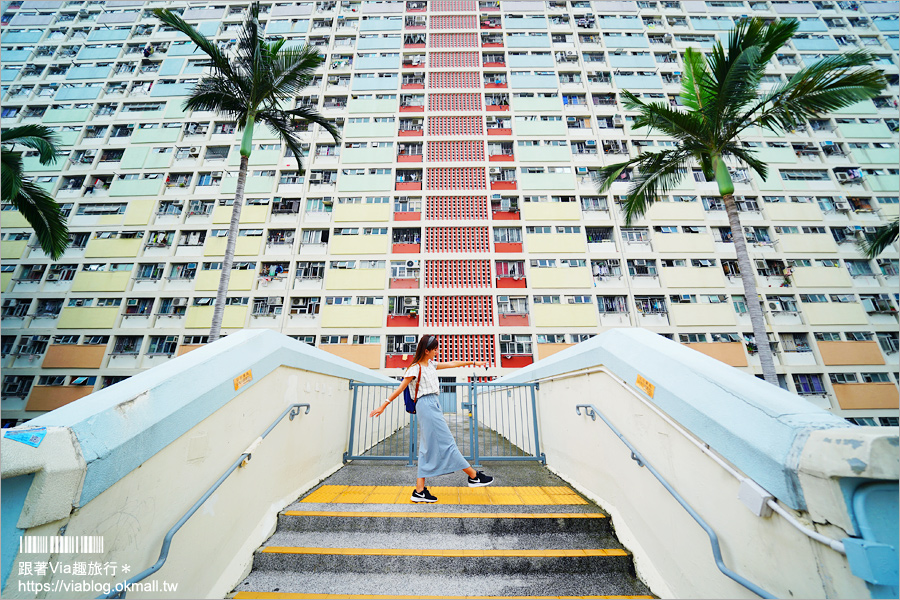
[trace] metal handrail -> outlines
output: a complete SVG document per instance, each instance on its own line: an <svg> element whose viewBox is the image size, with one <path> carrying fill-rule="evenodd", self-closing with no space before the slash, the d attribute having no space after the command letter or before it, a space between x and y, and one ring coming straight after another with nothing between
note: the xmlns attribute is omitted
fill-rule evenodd
<svg viewBox="0 0 900 600"><path fill-rule="evenodd" d="M592 404L578 404L575 408L577 416L582 414L580 409L585 408L585 414L595 420L599 416L631 452L631 458L641 467L646 467L687 512L705 531L709 537L716 566L723 574L749 590L763 598L772 599L776 597L759 586L733 571L724 564L717 535L710 525L702 518L656 469L649 464L641 454L606 417Z"/></svg>
<svg viewBox="0 0 900 600"><path fill-rule="evenodd" d="M187 521L230 475L239 467L243 467L251 459L252 453L261 442L287 414L292 421L300 412L300 408L306 408L304 414L309 414L310 404L291 404L240 456L230 467L182 517L178 521L165 535L158 560L150 567L121 584L116 584L113 590L104 595L98 596L98 599L125 598L129 586L146 578L160 569L166 562L173 537Z"/></svg>

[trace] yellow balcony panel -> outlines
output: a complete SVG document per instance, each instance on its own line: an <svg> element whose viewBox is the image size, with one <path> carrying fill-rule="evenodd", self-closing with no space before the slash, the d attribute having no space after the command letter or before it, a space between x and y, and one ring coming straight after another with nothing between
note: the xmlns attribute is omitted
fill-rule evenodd
<svg viewBox="0 0 900 600"><path fill-rule="evenodd" d="M13 210L9 211L3 211L0 215L0 226L12 228L13 227L19 228L24 227L30 227L30 225L23 215L18 211Z"/></svg>
<svg viewBox="0 0 900 600"><path fill-rule="evenodd" d="M245 194L270 194L274 188L275 182L275 177L271 176L254 176L248 173L245 183ZM221 193L226 195L231 194L235 194L238 176L224 178L221 183Z"/></svg>
<svg viewBox="0 0 900 600"><path fill-rule="evenodd" d="M840 408L846 410L898 409L898 389L894 383L884 382L876 383L865 383L833 384L834 390Z"/></svg>
<svg viewBox="0 0 900 600"><path fill-rule="evenodd" d="M734 367L744 367L748 366L747 356L744 351L744 346L739 342L714 342L712 343L691 343L683 344L687 347Z"/></svg>
<svg viewBox="0 0 900 600"><path fill-rule="evenodd" d="M878 343L874 341L818 341L817 345L823 360L823 364L827 366L858 365L883 365L885 362Z"/></svg>
<svg viewBox="0 0 900 600"><path fill-rule="evenodd" d="M190 306L187 310L184 327L188 329L207 329L211 327L214 306ZM248 310L248 306L225 306L223 317L222 328L227 329L242 329L245 325Z"/></svg>
<svg viewBox="0 0 900 600"><path fill-rule="evenodd" d="M574 345L575 344L561 343L548 343L542 344L538 343L536 347L538 360L543 359Z"/></svg>
<svg viewBox="0 0 900 600"><path fill-rule="evenodd" d="M391 204L386 203L381 204L336 204L333 209L332 217L335 222L386 222L390 220L392 212Z"/></svg>
<svg viewBox="0 0 900 600"><path fill-rule="evenodd" d="M120 307L64 307L61 311L56 327L59 329L110 329L114 327L120 311Z"/></svg>
<svg viewBox="0 0 900 600"><path fill-rule="evenodd" d="M670 312L675 325L682 326L723 326L736 324L736 317L732 303L706 304L694 303L692 304L673 304L670 308Z"/></svg>
<svg viewBox="0 0 900 600"><path fill-rule="evenodd" d="M51 345L48 348L41 366L45 368L100 368L107 349L105 345Z"/></svg>
<svg viewBox="0 0 900 600"><path fill-rule="evenodd" d="M27 246L28 240L9 240L0 242L0 256L4 259L18 259L23 257Z"/></svg>
<svg viewBox="0 0 900 600"><path fill-rule="evenodd" d="M370 290L372 289L381 290L385 289L386 269L328 269L326 277L325 288L331 290L337 289L344 290Z"/></svg>
<svg viewBox="0 0 900 600"><path fill-rule="evenodd" d="M110 185L109 190L109 197L115 197L156 196L160 194L164 183L162 179L114 179Z"/></svg>
<svg viewBox="0 0 900 600"><path fill-rule="evenodd" d="M773 221L822 221L823 215L818 205L812 203L780 202L778 203L765 203L764 208L766 216Z"/></svg>
<svg viewBox="0 0 900 600"><path fill-rule="evenodd" d="M103 258L124 257L133 258L137 256L141 248L142 238L126 238L124 239L92 239L88 241L85 250L85 258Z"/></svg>
<svg viewBox="0 0 900 600"><path fill-rule="evenodd" d="M533 253L543 252L548 253L586 253L586 240L583 234L579 233L551 233L549 234L526 234L525 236L528 252Z"/></svg>
<svg viewBox="0 0 900 600"><path fill-rule="evenodd" d="M888 219L893 218L897 218L900 213L900 205L897 204L879 203L879 208L881 211L884 218Z"/></svg>
<svg viewBox="0 0 900 600"><path fill-rule="evenodd" d="M663 280L668 287L679 288L720 288L725 286L724 275L721 269L713 267L662 267Z"/></svg>
<svg viewBox="0 0 900 600"><path fill-rule="evenodd" d="M591 273L589 267L558 267L554 268L532 268L528 277L532 288L592 288L592 282Z"/></svg>
<svg viewBox="0 0 900 600"><path fill-rule="evenodd" d="M355 363L361 366L372 369L380 369L381 349L380 345L373 344L359 345L335 344L326 344L319 347L320 349Z"/></svg>
<svg viewBox="0 0 900 600"><path fill-rule="evenodd" d="M324 305L321 310L321 328L377 328L383 326L383 305Z"/></svg>
<svg viewBox="0 0 900 600"><path fill-rule="evenodd" d="M50 411L75 401L88 395L94 391L93 386L82 386L34 386L26 406L26 411Z"/></svg>
<svg viewBox="0 0 900 600"><path fill-rule="evenodd" d="M135 199L129 199L124 216L124 225L146 225L150 222L156 202L155 200Z"/></svg>
<svg viewBox="0 0 900 600"><path fill-rule="evenodd" d="M647 213L647 218L651 220L668 221L686 220L697 221L702 221L706 218L701 202L654 202L650 207Z"/></svg>
<svg viewBox="0 0 900 600"><path fill-rule="evenodd" d="M779 244L777 247L783 252L790 253L834 253L838 250L836 244L831 234L778 234Z"/></svg>
<svg viewBox="0 0 900 600"><path fill-rule="evenodd" d="M11 282L13 273L3 273L0 276L0 292L5 292L9 286L10 282Z"/></svg>
<svg viewBox="0 0 900 600"><path fill-rule="evenodd" d="M868 325L867 314L860 303L801 303L801 307L810 325Z"/></svg>
<svg viewBox="0 0 900 600"><path fill-rule="evenodd" d="M597 327L597 310L593 304L536 304L531 307L531 313L534 318L534 324L538 327Z"/></svg>
<svg viewBox="0 0 900 600"><path fill-rule="evenodd" d="M388 254L388 235L336 235L331 238L331 254L336 255L359 254Z"/></svg>
<svg viewBox="0 0 900 600"><path fill-rule="evenodd" d="M239 223L263 223L267 220L269 205L242 205ZM217 205L213 211L212 223L216 224L230 224L233 208L234 207Z"/></svg>
<svg viewBox="0 0 900 600"><path fill-rule="evenodd" d="M846 270L842 268L830 267L794 267L792 270L792 281L795 286L800 287L853 287L852 278Z"/></svg>
<svg viewBox="0 0 900 600"><path fill-rule="evenodd" d="M714 245L713 238L707 234L675 233L656 234L653 239L653 245L656 250L661 253L710 253L714 252Z"/></svg>
<svg viewBox="0 0 900 600"><path fill-rule="evenodd" d="M78 271L73 279L71 290L74 292L125 292L131 276L131 271L117 271L113 272L99 271Z"/></svg>
<svg viewBox="0 0 900 600"><path fill-rule="evenodd" d="M552 220L581 220L581 210L578 202L526 202L522 204L522 218L525 220L539 220L543 221Z"/></svg>
<svg viewBox="0 0 900 600"><path fill-rule="evenodd" d="M262 236L238 236L235 247L235 255L246 256L256 256L260 254L260 250L263 240ZM224 256L227 238L223 236L217 237L207 238L204 250L204 256Z"/></svg>
<svg viewBox="0 0 900 600"><path fill-rule="evenodd" d="M244 291L251 290L256 274L254 270L232 270L229 281L228 291ZM202 270L197 275L195 283L195 290L200 291L216 291L218 287L222 271L220 270Z"/></svg>

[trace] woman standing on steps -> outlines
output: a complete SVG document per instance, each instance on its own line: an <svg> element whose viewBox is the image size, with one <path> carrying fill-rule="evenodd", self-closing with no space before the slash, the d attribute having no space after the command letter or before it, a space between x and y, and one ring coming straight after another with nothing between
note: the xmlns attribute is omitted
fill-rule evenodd
<svg viewBox="0 0 900 600"><path fill-rule="evenodd" d="M466 366L485 366L485 361L459 361L439 363L435 362L439 344L436 336L426 334L419 342L412 362L399 386L380 407L370 413L370 417L380 416L391 402L401 395L407 386L414 384L416 403L419 430L418 475L416 487L411 496L411 502L436 502L437 498L432 495L425 486L425 478L448 474L461 469L467 474L469 487L482 487L492 483L493 478L472 468L461 454L444 419L439 400L440 386L436 370Z"/></svg>

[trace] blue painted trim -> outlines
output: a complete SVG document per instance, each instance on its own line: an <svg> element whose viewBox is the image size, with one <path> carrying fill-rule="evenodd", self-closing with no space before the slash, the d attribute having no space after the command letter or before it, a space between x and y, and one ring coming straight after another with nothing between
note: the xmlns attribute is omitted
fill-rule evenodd
<svg viewBox="0 0 900 600"><path fill-rule="evenodd" d="M34 478L34 472L24 475L3 479L0 485L0 533L0 552L2 556L0 563L0 590L5 587L19 550L19 541L26 530L18 528L17 524L23 509L27 495Z"/></svg>
<svg viewBox="0 0 900 600"><path fill-rule="evenodd" d="M805 506L797 471L801 452L811 431L852 427L843 419L817 407L796 395L647 330L638 328L622 328L608 331L519 370L497 381L513 383L526 382L602 365L634 387L638 373L655 386L655 395L650 401L783 502L794 509L803 510ZM596 401L588 397L578 399L584 402Z"/></svg>
<svg viewBox="0 0 900 600"><path fill-rule="evenodd" d="M77 437L87 466L84 484L79 506L83 506L172 442L280 366L286 366L346 379L376 383L397 383L391 379L336 356L272 331L242 330L223 339L36 418L29 422L30 426L69 427ZM233 378L252 368L253 381L235 392Z"/></svg>

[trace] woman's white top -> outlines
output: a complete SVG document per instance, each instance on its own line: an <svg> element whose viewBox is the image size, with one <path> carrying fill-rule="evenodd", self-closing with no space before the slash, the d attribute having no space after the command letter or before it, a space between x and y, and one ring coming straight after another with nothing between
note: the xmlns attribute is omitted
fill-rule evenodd
<svg viewBox="0 0 900 600"><path fill-rule="evenodd" d="M419 382L418 397L421 397L425 395L439 393L440 387L437 371L434 361L432 359L427 366L421 368L421 381ZM408 388L413 397L416 398L416 379L419 374L419 365L414 364L409 367L404 375L404 378L411 377L415 378L410 383Z"/></svg>

